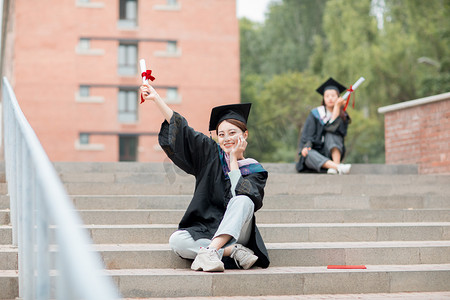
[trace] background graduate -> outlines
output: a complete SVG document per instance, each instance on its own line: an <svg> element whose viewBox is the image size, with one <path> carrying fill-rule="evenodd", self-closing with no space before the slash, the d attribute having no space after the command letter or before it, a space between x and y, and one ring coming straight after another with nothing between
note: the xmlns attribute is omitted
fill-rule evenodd
<svg viewBox="0 0 450 300"><path fill-rule="evenodd" d="M194 259L190 269L208 271L224 271L224 268L242 268L247 269L255 265L265 268L269 265L268 253L255 222L254 212L262 207L265 186L268 174L256 160L243 157L247 144L248 131L246 126L251 104L238 104L221 106L212 108L209 131L215 130L218 137L218 143L209 137L189 127L186 119L178 113L171 110L152 87L145 83L140 88L143 99L153 101L161 112L165 119L159 133L159 143L170 159L180 168L186 172L195 176L196 180L194 195L176 231L172 234L169 240L170 247L181 257L187 259Z"/></svg>
<svg viewBox="0 0 450 300"><path fill-rule="evenodd" d="M304 125L299 145L299 162L295 165L298 172L310 171L321 172L326 172L330 174L346 174L350 172L351 165L341 163L345 154L345 150L344 139L347 133L348 126L351 121L350 116L342 109L346 101L339 96L347 88L330 77L327 81L322 84L316 91L323 96L322 105L316 108L312 109Z"/></svg>

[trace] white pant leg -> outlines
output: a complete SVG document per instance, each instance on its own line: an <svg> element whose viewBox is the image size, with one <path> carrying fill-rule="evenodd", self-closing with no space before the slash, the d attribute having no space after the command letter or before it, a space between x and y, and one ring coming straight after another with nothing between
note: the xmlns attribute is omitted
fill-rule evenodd
<svg viewBox="0 0 450 300"><path fill-rule="evenodd" d="M252 221L254 210L254 204L252 200L247 196L243 195L239 195L230 199L226 211L217 231L214 236L215 237L225 234L232 236L232 238L224 247L224 248L235 243L239 240L239 243L246 244L250 238L252 226Z"/></svg>
<svg viewBox="0 0 450 300"><path fill-rule="evenodd" d="M251 235L253 214L254 210L254 204L249 197L243 195L239 195L230 199L230 200L223 218L214 237L218 236L222 234L227 234L232 236L232 238L223 248L218 250L220 257L224 256L223 255L224 248L238 242L246 245ZM203 239L194 240L188 231L184 230L176 230L171 236L169 240L169 245L174 252L181 257L187 259L195 259L200 247L208 247L212 240L203 238Z"/></svg>
<svg viewBox="0 0 450 300"><path fill-rule="evenodd" d="M169 239L169 244L172 250L178 255L183 258L188 259L195 259L195 258L201 246L205 248L208 247L211 242L211 240L203 238L203 239L194 240L188 231L184 230L178 230L173 233Z"/></svg>

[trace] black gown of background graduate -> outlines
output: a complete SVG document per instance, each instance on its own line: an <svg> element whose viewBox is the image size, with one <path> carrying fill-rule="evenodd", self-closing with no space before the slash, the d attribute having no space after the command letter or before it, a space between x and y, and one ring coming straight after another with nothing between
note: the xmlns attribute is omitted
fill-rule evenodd
<svg viewBox="0 0 450 300"><path fill-rule="evenodd" d="M309 169L305 164L306 157L301 155L302 148L309 147L316 150L323 155L325 155L324 142L324 135L328 132L336 134L345 137L347 133L347 130L350 118L346 112L344 112L346 118L345 120L339 115L332 123L323 121L323 118L319 108L314 108L308 116L303 129L299 145L299 153L300 157L298 162L296 165L297 172L317 172ZM341 161L344 157L345 153L345 143L343 146L343 151L341 155Z"/></svg>
<svg viewBox="0 0 450 300"><path fill-rule="evenodd" d="M230 180L224 170L223 152L219 145L212 139L188 126L187 120L175 111L169 123L164 120L159 135L159 142L162 148L174 164L189 174L194 175L196 179L194 195L178 227L180 229L187 230L195 240L202 238L212 239L224 215L228 202L232 197ZM242 175L235 189L236 195L247 195L255 205L255 212L262 207L265 186L268 174L258 162L247 171L241 171ZM249 242L245 246L253 250L258 259L255 265L265 268L269 266L269 259L267 251L253 216L252 232ZM224 257L224 262L227 268L237 267L233 260Z"/></svg>
<svg viewBox="0 0 450 300"><path fill-rule="evenodd" d="M348 126L351 121L350 116L344 111L332 122L328 119L331 117L331 113L327 116L327 111L323 99L322 106L312 109L305 122L299 144L299 160L296 166L297 172L317 172L308 168L305 163L306 157L302 156L301 153L302 149L306 147L316 150L322 155L327 156L324 146L324 137L327 132L339 135L345 138ZM315 90L323 97L326 90L333 89L340 95L347 88L331 77ZM345 155L345 144L343 144L343 150L341 154L341 162ZM322 168L323 173L327 171Z"/></svg>

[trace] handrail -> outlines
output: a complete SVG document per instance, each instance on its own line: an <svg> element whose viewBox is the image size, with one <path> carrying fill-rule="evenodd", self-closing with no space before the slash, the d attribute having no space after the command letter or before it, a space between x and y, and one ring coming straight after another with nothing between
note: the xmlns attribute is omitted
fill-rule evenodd
<svg viewBox="0 0 450 300"><path fill-rule="evenodd" d="M70 299L105 300L120 299L119 294L110 277L106 275L99 254L95 252L87 232L51 162L42 147L37 137L20 108L15 95L6 77L3 77L3 95L4 148L6 175L10 200L11 221L13 232L13 245L18 247L19 271L19 297L24 300L33 299Z"/></svg>

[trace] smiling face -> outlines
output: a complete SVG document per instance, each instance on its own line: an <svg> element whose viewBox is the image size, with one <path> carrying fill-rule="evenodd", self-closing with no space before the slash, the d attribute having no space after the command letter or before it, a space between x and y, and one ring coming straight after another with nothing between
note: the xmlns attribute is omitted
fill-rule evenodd
<svg viewBox="0 0 450 300"><path fill-rule="evenodd" d="M327 109L331 111L332 111L337 100L339 96L338 92L336 90L332 89L329 89L324 92L324 103Z"/></svg>
<svg viewBox="0 0 450 300"><path fill-rule="evenodd" d="M238 137L242 135L246 140L248 136L248 131L243 132L239 127L225 120L219 124L217 131L219 145L224 152L229 154L236 145Z"/></svg>

